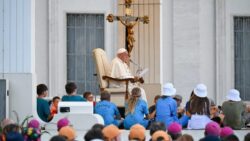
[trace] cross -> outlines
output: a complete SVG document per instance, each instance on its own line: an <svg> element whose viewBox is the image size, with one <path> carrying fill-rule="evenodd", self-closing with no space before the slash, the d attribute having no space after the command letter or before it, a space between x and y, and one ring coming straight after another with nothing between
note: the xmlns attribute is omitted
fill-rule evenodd
<svg viewBox="0 0 250 141"><path fill-rule="evenodd" d="M139 17L135 17L130 14L132 14L131 3L132 5L132 0L125 0L125 16L114 16L113 14L109 14L106 19L110 22L113 22L114 20L119 21L126 27L126 48L128 51L129 57L134 45L134 43L135 41L133 27L139 22L143 22L143 24L148 24L149 22L149 17L147 16Z"/></svg>

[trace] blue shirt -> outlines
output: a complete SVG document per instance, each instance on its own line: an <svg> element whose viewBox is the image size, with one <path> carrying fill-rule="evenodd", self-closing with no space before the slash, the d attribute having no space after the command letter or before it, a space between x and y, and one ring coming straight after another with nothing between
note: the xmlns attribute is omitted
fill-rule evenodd
<svg viewBox="0 0 250 141"><path fill-rule="evenodd" d="M105 125L108 125L113 124L117 126L118 126L119 122L119 120L117 120L116 121L115 116L120 116L120 114L116 105L111 102L107 101L108 100L104 100L99 102L95 105L94 112L102 116L104 120Z"/></svg>
<svg viewBox="0 0 250 141"><path fill-rule="evenodd" d="M48 122L48 118L50 114L50 110L49 105L47 101L41 98L37 98L37 111L38 115L43 121Z"/></svg>
<svg viewBox="0 0 250 141"><path fill-rule="evenodd" d="M156 104L156 121L162 122L165 123L166 127L167 127L173 122L177 122L183 126L187 125L189 118L188 116L184 115L182 118L178 119L177 112L177 104L175 100L171 97L167 96L169 97L159 98Z"/></svg>
<svg viewBox="0 0 250 141"><path fill-rule="evenodd" d="M68 102L73 101L71 102L78 101L87 101L85 99L78 95L65 95L62 97L62 101L66 102L65 101L67 102L68 100Z"/></svg>
<svg viewBox="0 0 250 141"><path fill-rule="evenodd" d="M144 119L144 115L148 115L149 111L148 113L148 108L147 104L144 100L140 99L137 102L133 113L128 113L125 118L124 121L124 128L126 129L130 129L130 127L136 124L140 124L146 128L148 125L149 120L148 122L148 120ZM127 107L127 104L126 105Z"/></svg>

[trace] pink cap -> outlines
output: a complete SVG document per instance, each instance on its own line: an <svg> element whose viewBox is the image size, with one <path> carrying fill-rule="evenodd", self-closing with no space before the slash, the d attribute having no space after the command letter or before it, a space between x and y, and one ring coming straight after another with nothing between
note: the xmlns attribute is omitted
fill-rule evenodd
<svg viewBox="0 0 250 141"><path fill-rule="evenodd" d="M168 129L168 133L176 134L181 133L182 129L182 126L178 123L176 122L174 122L169 125L167 131Z"/></svg>
<svg viewBox="0 0 250 141"><path fill-rule="evenodd" d="M206 125L205 130L206 135L219 136L220 136L220 133L221 129L218 123L214 122L210 122Z"/></svg>
<svg viewBox="0 0 250 141"><path fill-rule="evenodd" d="M223 138L228 136L234 134L234 133L231 127L225 127L221 129L220 137L222 137Z"/></svg>
<svg viewBox="0 0 250 141"><path fill-rule="evenodd" d="M70 122L69 121L67 118L64 118L60 119L57 123L58 132L62 127L67 126L68 126Z"/></svg>
<svg viewBox="0 0 250 141"><path fill-rule="evenodd" d="M40 124L38 120L34 119L32 119L28 124L29 129L30 127L35 128L39 128L40 126Z"/></svg>

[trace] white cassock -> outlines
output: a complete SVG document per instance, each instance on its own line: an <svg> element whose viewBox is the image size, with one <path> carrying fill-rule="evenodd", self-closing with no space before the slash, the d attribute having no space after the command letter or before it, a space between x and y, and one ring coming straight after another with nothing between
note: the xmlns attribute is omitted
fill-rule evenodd
<svg viewBox="0 0 250 141"><path fill-rule="evenodd" d="M111 77L116 78L122 78L120 79L129 78L134 78L134 76L132 75L128 66L127 63L123 62L120 58L116 57L112 60L111 71ZM135 84L131 84L130 82L129 86L129 90L131 93L131 90L135 87L139 87L141 90L141 98L147 102L146 93L145 95L145 90L137 85L135 82ZM124 87L126 86L125 83L112 82L110 85L110 87Z"/></svg>

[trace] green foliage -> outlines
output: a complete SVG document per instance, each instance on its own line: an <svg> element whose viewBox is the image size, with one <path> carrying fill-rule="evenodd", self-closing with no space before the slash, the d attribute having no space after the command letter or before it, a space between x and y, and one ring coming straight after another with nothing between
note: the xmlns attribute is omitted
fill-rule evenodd
<svg viewBox="0 0 250 141"><path fill-rule="evenodd" d="M26 116L26 117L22 122L20 126L22 128L29 126L28 125L28 120L33 117L31 114L30 116ZM26 126L23 125L26 123Z"/></svg>

